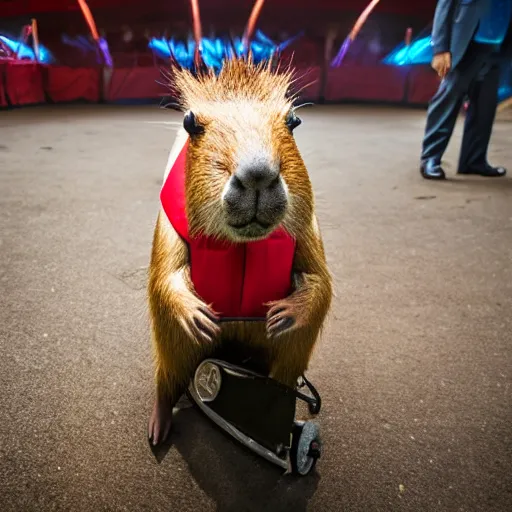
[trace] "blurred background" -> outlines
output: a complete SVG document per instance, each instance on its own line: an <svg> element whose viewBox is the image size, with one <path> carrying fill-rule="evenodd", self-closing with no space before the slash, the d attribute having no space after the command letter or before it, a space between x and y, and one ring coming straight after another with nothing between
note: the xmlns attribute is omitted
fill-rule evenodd
<svg viewBox="0 0 512 512"><path fill-rule="evenodd" d="M91 0L86 4L90 10L89 23L82 8L84 3L73 0L1 0L0 7L0 106L77 101L106 102L161 100L168 93L161 72L167 65L171 54L184 66L192 65L194 48L190 2L182 0L164 2L156 0ZM357 19L368 3L364 0L275 0L264 5L258 20L252 46L254 52L263 58L278 50L285 59L292 56L299 73L306 72L304 98L315 102L370 101L425 105L435 91L438 81L429 66L430 58L429 35L436 2L432 0L403 1L387 0L378 3L343 57L339 51ZM209 65L217 65L225 53L228 41L240 41L253 5L252 1L214 0L200 4L203 29L203 50ZM512 94L511 70L509 65L503 72L500 96L501 102Z"/></svg>

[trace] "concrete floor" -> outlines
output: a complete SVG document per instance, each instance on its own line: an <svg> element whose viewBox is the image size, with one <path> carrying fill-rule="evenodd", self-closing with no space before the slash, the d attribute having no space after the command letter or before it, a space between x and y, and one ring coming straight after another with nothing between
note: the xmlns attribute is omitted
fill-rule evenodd
<svg viewBox="0 0 512 512"><path fill-rule="evenodd" d="M176 415L173 445L154 456L145 437L153 390L145 286L145 277L164 166L180 119L179 114L152 107L62 107L0 112L0 510L5 511L257 511L274 512L406 511L507 511L512 504L512 316L512 179L459 178L454 175L461 130L460 122L446 157L447 182L424 182L417 169L425 113L385 107L317 107L301 111L304 122L295 135L314 182L320 219L337 292L329 325L311 363L309 376L324 397L319 420L325 447L315 475L299 480L287 477L224 436L195 409L183 408ZM512 167L512 119L504 115L496 123L490 151L490 162Z"/></svg>

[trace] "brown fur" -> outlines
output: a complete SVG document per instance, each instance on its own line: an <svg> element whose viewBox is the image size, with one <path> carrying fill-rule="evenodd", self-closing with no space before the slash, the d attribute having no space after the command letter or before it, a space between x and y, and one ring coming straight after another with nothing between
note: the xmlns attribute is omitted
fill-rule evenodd
<svg viewBox="0 0 512 512"><path fill-rule="evenodd" d="M243 322L223 323L217 328L214 343L199 342L195 335L193 318L206 306L195 293L189 275L187 247L173 229L164 212L160 211L155 228L149 278L149 300L152 323L157 393L158 397L173 405L185 389L199 362L228 340L263 351L271 377L293 387L306 370L315 344L330 306L332 293L331 277L327 268L322 240L315 217L312 187L306 169L294 140L283 120L293 104L288 92L293 79L290 72L278 73L262 65L255 65L249 60L228 60L218 76L211 74L197 78L184 69L176 73L176 86L181 95L182 108L193 110L206 132L190 143L186 167L187 212L191 234L203 233L220 238L233 239L233 235L225 227L220 206L220 197L223 187L233 170L236 155L248 145L258 143L280 160L281 174L288 188L290 202L283 224L298 242L294 265L295 291L284 300L270 305L269 322L286 315L295 319L295 325L275 338L268 338L265 322Z"/></svg>

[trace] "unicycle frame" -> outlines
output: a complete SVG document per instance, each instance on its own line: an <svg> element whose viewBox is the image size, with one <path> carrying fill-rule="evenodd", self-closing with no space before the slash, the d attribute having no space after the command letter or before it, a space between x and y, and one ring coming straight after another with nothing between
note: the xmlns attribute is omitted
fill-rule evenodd
<svg viewBox="0 0 512 512"><path fill-rule="evenodd" d="M225 419L207 404L213 402L219 393L222 382L220 368L228 374L242 378L251 378L269 382L282 389L284 393L290 393L295 397L308 403L310 411L318 412L320 408L320 397L312 385L303 376L299 388L307 386L311 392L313 396L308 396L301 392L278 383L269 378L243 367L235 365L219 359L210 358L203 361L198 367L188 388L187 393L191 399L208 418L224 431L253 452L270 462L282 468L287 472L291 471L290 454L292 432L290 430L290 441L287 446L279 446L278 450L274 451L253 439L248 435Z"/></svg>

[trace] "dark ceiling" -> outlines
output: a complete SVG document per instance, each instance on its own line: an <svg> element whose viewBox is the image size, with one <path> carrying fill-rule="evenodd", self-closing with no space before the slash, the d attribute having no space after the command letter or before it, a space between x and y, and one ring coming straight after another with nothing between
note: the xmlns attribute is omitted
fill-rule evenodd
<svg viewBox="0 0 512 512"><path fill-rule="evenodd" d="M190 6L188 0L89 0L88 5L93 12L106 9L115 9L120 13L134 10L147 13L167 13L177 15L189 14ZM262 14L278 10L279 12L286 11L291 15L297 11L307 11L314 13L353 11L362 11L369 2L365 0L292 0L268 0L263 7ZM0 0L0 17L19 16L34 16L44 13L54 13L74 11L79 10L77 0ZM435 8L436 0L382 0L376 8L376 12L431 17ZM205 13L210 11L223 12L235 10L249 13L253 5L253 0L204 0L199 2L201 11Z"/></svg>

